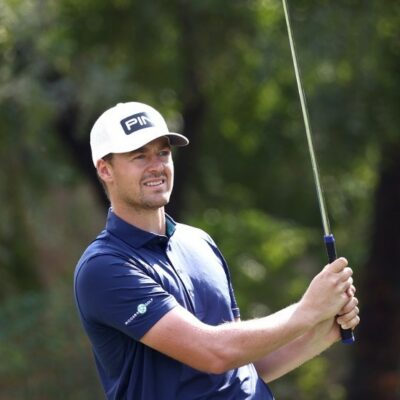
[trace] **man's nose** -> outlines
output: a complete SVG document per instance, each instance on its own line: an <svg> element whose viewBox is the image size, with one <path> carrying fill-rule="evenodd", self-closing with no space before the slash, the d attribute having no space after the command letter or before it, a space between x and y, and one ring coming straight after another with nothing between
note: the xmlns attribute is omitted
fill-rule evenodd
<svg viewBox="0 0 400 400"><path fill-rule="evenodd" d="M154 171L162 171L164 168L164 164L160 156L159 155L155 155L151 157L149 164L149 170Z"/></svg>

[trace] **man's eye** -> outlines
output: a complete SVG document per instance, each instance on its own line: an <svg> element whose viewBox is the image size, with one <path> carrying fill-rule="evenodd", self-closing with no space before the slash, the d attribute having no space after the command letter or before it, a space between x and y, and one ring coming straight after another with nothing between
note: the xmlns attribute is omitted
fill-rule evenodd
<svg viewBox="0 0 400 400"><path fill-rule="evenodd" d="M171 151L169 150L164 150L160 152L160 156L161 156L165 157L170 155Z"/></svg>

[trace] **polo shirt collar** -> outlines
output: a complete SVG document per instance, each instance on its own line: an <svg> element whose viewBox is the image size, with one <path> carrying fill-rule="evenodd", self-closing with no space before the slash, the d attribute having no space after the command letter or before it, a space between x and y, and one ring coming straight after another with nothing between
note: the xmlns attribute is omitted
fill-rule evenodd
<svg viewBox="0 0 400 400"><path fill-rule="evenodd" d="M170 237L172 236L176 229L176 222L166 213L166 235L159 235L151 232L145 231L135 226L128 223L116 215L110 207L108 214L106 224L106 230L110 233L132 246L136 248L142 247L153 241L163 241L167 242Z"/></svg>

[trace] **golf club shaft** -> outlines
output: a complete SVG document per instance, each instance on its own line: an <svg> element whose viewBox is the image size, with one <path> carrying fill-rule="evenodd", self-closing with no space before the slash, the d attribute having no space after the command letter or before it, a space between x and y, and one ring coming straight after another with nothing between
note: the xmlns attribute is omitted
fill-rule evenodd
<svg viewBox="0 0 400 400"><path fill-rule="evenodd" d="M311 130L304 91L297 59L290 21L288 8L286 0L282 0L288 34L290 47L297 85L305 127L307 140L316 190L321 215L324 234L324 240L328 255L329 263L333 262L337 257L334 236L330 233L329 220L327 214L319 176L318 167L313 144ZM355 340L352 329L344 330L340 328L342 343L353 343Z"/></svg>

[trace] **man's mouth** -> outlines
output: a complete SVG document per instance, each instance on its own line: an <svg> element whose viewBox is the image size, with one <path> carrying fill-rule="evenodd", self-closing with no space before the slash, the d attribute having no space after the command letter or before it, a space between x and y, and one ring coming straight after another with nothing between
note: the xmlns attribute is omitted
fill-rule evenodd
<svg viewBox="0 0 400 400"><path fill-rule="evenodd" d="M144 186L153 187L161 186L161 185L165 183L165 180L163 179L158 179L160 180L155 180L146 182L145 181Z"/></svg>

